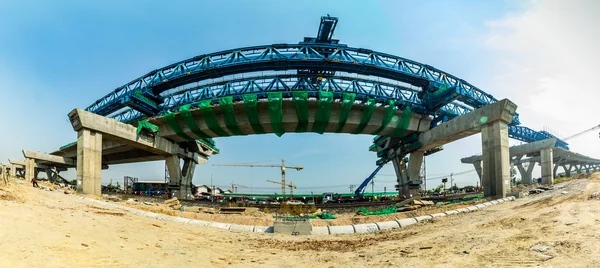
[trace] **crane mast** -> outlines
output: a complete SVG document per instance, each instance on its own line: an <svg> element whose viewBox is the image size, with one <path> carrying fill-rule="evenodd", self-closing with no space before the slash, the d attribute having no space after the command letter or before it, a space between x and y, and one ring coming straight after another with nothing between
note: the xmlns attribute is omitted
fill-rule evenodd
<svg viewBox="0 0 600 268"><path fill-rule="evenodd" d="M284 184L283 182L279 182L271 180L267 180L267 182L275 183L277 184L281 184L283 188L288 187L290 187L290 195L294 196L293 195L293 189L297 188L298 187L291 182L288 184Z"/></svg>
<svg viewBox="0 0 600 268"><path fill-rule="evenodd" d="M268 165L264 164L256 164L240 163L234 164L236 163L222 164L213 164L213 166L234 166L255 167L277 167L281 169L281 173L282 179L281 183L282 187L282 194L285 195L286 189L286 168L296 169L298 171L302 170L305 167L299 166L286 166L284 160L285 159L281 159L281 165L269 164Z"/></svg>

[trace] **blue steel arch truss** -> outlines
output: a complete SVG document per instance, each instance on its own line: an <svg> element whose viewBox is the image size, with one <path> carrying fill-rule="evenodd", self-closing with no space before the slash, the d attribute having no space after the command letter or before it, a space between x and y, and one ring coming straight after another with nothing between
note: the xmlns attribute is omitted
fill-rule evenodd
<svg viewBox="0 0 600 268"><path fill-rule="evenodd" d="M498 101L493 96L459 78L428 65L400 57L367 49L349 47L331 39L338 18L322 17L318 38L307 38L298 44L276 44L241 48L201 55L152 71L116 89L85 109L91 112L112 117L124 122L133 122L142 118L160 115L173 110L181 105L224 96L238 96L247 92L257 92L305 90L312 91L325 90L354 92L361 96L374 98L383 101L392 99L401 105L410 105L413 110L434 117L434 125ZM538 132L525 127L516 127L521 123L516 113L509 131L511 137L522 141L529 142L553 136L546 132ZM262 76L255 78L231 79L222 83L206 82L213 79L249 73L291 71L296 73L285 75ZM371 77L351 79L337 74L348 73ZM567 149L567 144L559 139L558 145ZM196 87L188 85L201 82L204 86ZM395 82L378 82L382 79ZM320 83L315 83L315 79L322 79Z"/></svg>

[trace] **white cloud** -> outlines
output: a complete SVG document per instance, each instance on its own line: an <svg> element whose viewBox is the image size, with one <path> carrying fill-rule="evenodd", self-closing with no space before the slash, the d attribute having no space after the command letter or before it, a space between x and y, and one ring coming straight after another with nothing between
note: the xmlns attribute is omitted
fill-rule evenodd
<svg viewBox="0 0 600 268"><path fill-rule="evenodd" d="M600 24L596 14L600 7L600 1L533 1L525 12L518 14L508 14L502 19L487 22L488 31L482 45L488 48L496 59L493 65L497 74L491 82L498 91L506 92L517 105L524 125L537 129L547 126L566 137L600 123L600 104L600 92L597 88L596 76L600 71L600 55L597 51L600 46L600 38L597 34ZM569 141L573 150L599 158L600 140L594 135L594 141L588 136Z"/></svg>

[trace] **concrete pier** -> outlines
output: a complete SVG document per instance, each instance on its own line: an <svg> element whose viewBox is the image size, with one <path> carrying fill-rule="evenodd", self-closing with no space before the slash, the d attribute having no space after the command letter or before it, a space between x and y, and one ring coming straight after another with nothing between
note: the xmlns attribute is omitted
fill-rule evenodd
<svg viewBox="0 0 600 268"><path fill-rule="evenodd" d="M77 191L84 194L101 195L102 169L102 134L88 129L81 129L78 131L77 150Z"/></svg>
<svg viewBox="0 0 600 268"><path fill-rule="evenodd" d="M520 163L516 165L518 169L521 176L521 182L524 184L532 184L533 182L532 173L533 169L535 166L536 162L530 162L526 169L523 165L523 163Z"/></svg>
<svg viewBox="0 0 600 268"><path fill-rule="evenodd" d="M541 171L542 183L552 185L554 176L553 169L553 150L550 148L546 149L544 149L540 151L540 159Z"/></svg>
<svg viewBox="0 0 600 268"><path fill-rule="evenodd" d="M484 196L488 196L505 197L510 188L510 173L508 133L508 122L500 121L501 120L485 125L482 129L482 184L484 192Z"/></svg>
<svg viewBox="0 0 600 268"><path fill-rule="evenodd" d="M76 163L77 169L77 175L78 191L84 194L100 195L102 177L101 172L103 165L103 161L108 164L118 164L162 160L166 161L171 180L170 185L179 185L176 190L178 197L191 198L191 184L196 164L207 162L208 156L212 154L213 150L198 142L187 142L181 145L167 139L150 134L138 133L136 127L108 118L79 109L75 109L68 115L74 130L78 133L76 160L69 159L68 155L72 155L70 147L59 151L58 155L35 154L40 160L58 164L67 165ZM184 159L183 167L179 166L179 159ZM106 155L103 152L104 148L111 153Z"/></svg>
<svg viewBox="0 0 600 268"><path fill-rule="evenodd" d="M481 132L482 134L482 145L483 153L481 159L482 164L481 168L482 184L485 196L492 196L505 197L510 185L510 173L508 139L508 125L511 121L516 111L516 105L507 99L504 99L497 102L473 111L469 113L455 118L447 122L441 124L421 134L419 140L423 145L418 151L425 151L450 142Z"/></svg>

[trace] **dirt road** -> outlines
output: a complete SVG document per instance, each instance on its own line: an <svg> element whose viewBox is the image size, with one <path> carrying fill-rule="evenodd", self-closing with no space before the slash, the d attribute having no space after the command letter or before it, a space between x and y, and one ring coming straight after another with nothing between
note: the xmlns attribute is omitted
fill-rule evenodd
<svg viewBox="0 0 600 268"><path fill-rule="evenodd" d="M471 267L600 267L600 200L588 199L593 192L600 192L600 176L595 174L591 179L576 180L556 185L559 189L490 207L471 213L438 218L434 222L416 224L404 229L372 234L316 237L293 237L269 234L237 233L216 229L151 219L93 205L80 199L57 192L49 192L13 184L11 190L21 193L26 198L24 202L0 200L0 267L196 267L208 265L214 267Z"/></svg>

